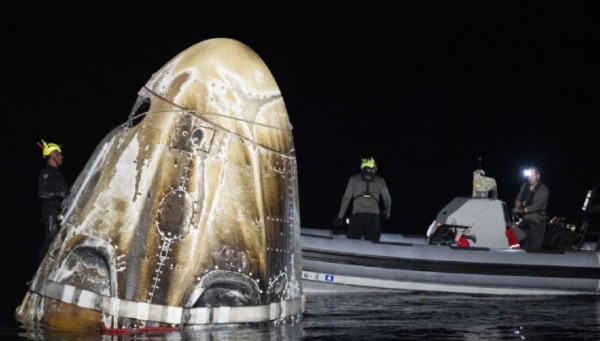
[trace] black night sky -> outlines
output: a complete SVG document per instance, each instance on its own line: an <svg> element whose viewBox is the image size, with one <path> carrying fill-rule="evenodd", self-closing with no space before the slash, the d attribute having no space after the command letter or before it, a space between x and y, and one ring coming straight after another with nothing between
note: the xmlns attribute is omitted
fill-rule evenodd
<svg viewBox="0 0 600 341"><path fill-rule="evenodd" d="M353 8L325 10L301 3L278 12L266 6L260 15L242 8L215 9L200 4L197 8L151 7L135 8L109 7L29 7L4 12L2 21L2 156L3 178L8 187L3 192L3 241L6 258L17 259L26 272L16 279L26 281L34 274L37 251L43 240L37 192L37 174L45 162L36 143L40 139L64 144L65 163L61 169L72 184L101 139L112 129L126 120L140 89L155 71L184 49L209 38L224 37L237 39L255 50L267 64L280 87L292 123L298 161L301 223L303 227L332 228L348 178L359 170L360 158L373 155L393 197L392 218L383 225L384 232L423 234L440 209L456 196L470 196L478 156L483 158L483 169L498 182L500 198L510 204L524 179L521 172L528 164L538 165L550 190L549 213L579 224L585 193L600 181L599 129L600 69L600 5L596 2L566 1L512 4L485 2L458 5L454 2L402 2L391 7L363 2ZM15 308L22 296L13 298ZM5 272L13 268L3 262Z"/></svg>

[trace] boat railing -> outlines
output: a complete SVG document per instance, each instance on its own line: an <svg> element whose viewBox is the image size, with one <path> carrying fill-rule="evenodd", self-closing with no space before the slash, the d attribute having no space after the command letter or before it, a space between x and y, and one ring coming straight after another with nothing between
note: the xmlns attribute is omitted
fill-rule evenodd
<svg viewBox="0 0 600 341"><path fill-rule="evenodd" d="M490 251L491 249L487 247L477 247L473 246L467 247L462 247L454 245L449 245L450 249L457 250L477 251Z"/></svg>
<svg viewBox="0 0 600 341"><path fill-rule="evenodd" d="M398 242L379 241L373 241L373 243L378 244L388 245L405 246L413 246L413 244L412 243Z"/></svg>

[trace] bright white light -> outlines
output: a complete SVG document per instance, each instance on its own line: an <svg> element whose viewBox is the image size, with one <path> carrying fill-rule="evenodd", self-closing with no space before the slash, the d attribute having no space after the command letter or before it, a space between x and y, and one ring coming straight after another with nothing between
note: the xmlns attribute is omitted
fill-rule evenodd
<svg viewBox="0 0 600 341"><path fill-rule="evenodd" d="M524 171L524 176L528 177L533 174L532 170L530 169L528 169Z"/></svg>

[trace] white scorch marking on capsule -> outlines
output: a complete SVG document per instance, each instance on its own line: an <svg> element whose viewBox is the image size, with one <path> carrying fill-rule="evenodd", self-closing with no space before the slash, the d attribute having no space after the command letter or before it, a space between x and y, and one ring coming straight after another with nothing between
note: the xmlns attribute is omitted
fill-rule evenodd
<svg viewBox="0 0 600 341"><path fill-rule="evenodd" d="M264 84L264 74L259 70L255 70L254 75L255 80L260 84Z"/></svg>
<svg viewBox="0 0 600 341"><path fill-rule="evenodd" d="M163 90L169 87L172 82L174 77L178 76L178 74L174 74L173 71L174 65L178 65L181 58L182 57L178 56L174 58L164 66L164 69L162 73L160 78L157 80L156 87L158 89Z"/></svg>
<svg viewBox="0 0 600 341"><path fill-rule="evenodd" d="M62 221L67 221L70 216L72 211L79 199L81 193L88 183L91 176L96 173L96 169L100 163L100 160L104 160L106 157L97 157L85 178L79 190L75 195L75 196L72 200L72 204L67 211L64 216L64 220ZM114 138L104 144L101 150L99 155L106 155L106 151L110 149L114 142Z"/></svg>

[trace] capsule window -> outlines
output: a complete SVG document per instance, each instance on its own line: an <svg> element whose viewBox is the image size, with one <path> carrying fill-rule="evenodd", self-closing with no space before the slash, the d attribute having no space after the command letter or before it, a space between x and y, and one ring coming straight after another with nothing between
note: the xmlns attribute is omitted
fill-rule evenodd
<svg viewBox="0 0 600 341"><path fill-rule="evenodd" d="M151 104L150 98L144 97L139 96L130 114L127 124L128 127L134 127L142 121L145 116L144 114L148 112L150 108Z"/></svg>
<svg viewBox="0 0 600 341"><path fill-rule="evenodd" d="M207 153L210 152L212 143L215 136L215 131L208 127L199 127L192 132L189 138L192 146L195 150L200 151Z"/></svg>
<svg viewBox="0 0 600 341"><path fill-rule="evenodd" d="M195 130L194 130L191 137L191 141L194 146L198 147L200 146L204 136L203 130L199 128Z"/></svg>

